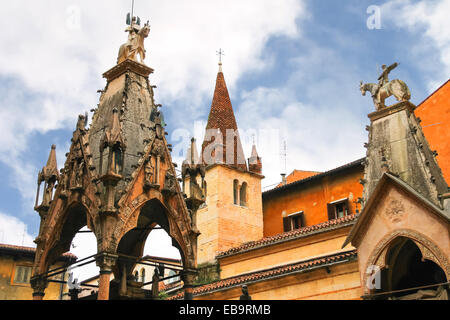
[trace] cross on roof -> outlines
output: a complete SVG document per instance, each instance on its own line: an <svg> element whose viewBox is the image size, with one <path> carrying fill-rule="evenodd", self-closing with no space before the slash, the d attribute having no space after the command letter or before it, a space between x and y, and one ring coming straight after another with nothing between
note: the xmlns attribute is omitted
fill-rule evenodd
<svg viewBox="0 0 450 320"><path fill-rule="evenodd" d="M221 63L222 54L223 55L225 55L223 50L220 48L218 52L217 50L217 54L219 57L219 63Z"/></svg>

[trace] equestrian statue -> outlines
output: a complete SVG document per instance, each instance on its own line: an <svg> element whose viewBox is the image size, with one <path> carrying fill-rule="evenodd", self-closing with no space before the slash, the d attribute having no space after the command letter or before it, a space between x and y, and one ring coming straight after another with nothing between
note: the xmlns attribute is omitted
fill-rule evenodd
<svg viewBox="0 0 450 320"><path fill-rule="evenodd" d="M388 67L385 65L382 66L382 72L378 79L378 83L366 83L360 82L360 89L363 96L364 96L368 90L371 94L375 106L377 111L386 108L385 101L388 97L393 96L395 97L397 101L408 101L411 96L410 91L406 84L402 80L396 79L389 81L388 76L391 71L399 65L398 63L394 63Z"/></svg>
<svg viewBox="0 0 450 320"><path fill-rule="evenodd" d="M150 26L148 21L141 29L140 24L140 18L133 17L130 21L128 16L127 21L128 26L125 31L129 33L128 41L120 47L117 64L119 64L127 59L139 62L136 55L140 55L140 63L144 65L144 60L146 55L146 51L144 47L144 40L148 37L150 30Z"/></svg>

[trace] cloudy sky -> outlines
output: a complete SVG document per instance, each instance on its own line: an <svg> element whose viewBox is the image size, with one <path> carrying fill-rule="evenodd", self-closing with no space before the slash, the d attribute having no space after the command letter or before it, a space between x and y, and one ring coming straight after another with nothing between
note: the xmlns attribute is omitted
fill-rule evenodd
<svg viewBox="0 0 450 320"><path fill-rule="evenodd" d="M145 63L156 70L149 81L157 86L156 101L162 104L170 140L174 147L173 160L180 161L192 135L201 140L209 111L218 68L216 50L224 49L223 69L247 158L254 138L260 155L263 159L263 187L269 187L280 180L280 172L290 173L294 169L318 171L328 170L364 156L367 133L364 129L368 122L367 114L374 110L370 98L361 96L358 81L376 82L382 64L401 63L389 77L405 80L412 93L411 102L418 104L450 77L450 0L340 0L280 0L172 0L168 1L136 0L135 12L144 22L150 19L151 33L145 44L148 52ZM39 227L38 214L33 211L37 174L45 163L52 144L57 144L58 164L62 168L78 115L95 107L98 102L97 90L105 87L105 81L101 75L115 65L119 46L126 41L125 17L131 6L131 0L74 1L34 1L16 0L2 3L0 70L0 177L0 242L33 246ZM87 234L74 240L74 251L81 259L96 243ZM170 248L170 241L154 234L145 252L153 254L176 256L177 252L157 250L166 246L157 243L164 240ZM287 150L284 162L282 145L285 140Z"/></svg>

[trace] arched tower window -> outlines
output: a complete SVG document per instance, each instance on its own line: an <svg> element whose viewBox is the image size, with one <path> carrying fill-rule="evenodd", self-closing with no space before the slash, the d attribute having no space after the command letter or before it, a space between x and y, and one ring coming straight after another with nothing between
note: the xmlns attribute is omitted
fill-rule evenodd
<svg viewBox="0 0 450 320"><path fill-rule="evenodd" d="M246 207L247 205L247 184L248 183L244 182L241 187L240 190L240 205Z"/></svg>
<svg viewBox="0 0 450 320"><path fill-rule="evenodd" d="M238 205L239 204L238 199L239 193L238 188L239 190L239 184L238 180L234 180L233 183L233 196L234 202L232 202L236 205Z"/></svg>

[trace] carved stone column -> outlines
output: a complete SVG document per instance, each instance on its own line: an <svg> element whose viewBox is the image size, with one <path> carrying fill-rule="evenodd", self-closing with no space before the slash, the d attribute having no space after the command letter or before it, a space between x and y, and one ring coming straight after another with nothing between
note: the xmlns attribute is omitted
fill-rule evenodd
<svg viewBox="0 0 450 320"><path fill-rule="evenodd" d="M33 277L30 281L31 286L33 290L33 300L43 300L43 298L45 294L45 290L48 286L48 282L46 278L38 277L34 278Z"/></svg>
<svg viewBox="0 0 450 320"><path fill-rule="evenodd" d="M196 278L197 274L196 270L192 269L187 269L183 271L182 278L184 285L183 290L184 288L184 300L193 300L193 294L194 282Z"/></svg>
<svg viewBox="0 0 450 320"><path fill-rule="evenodd" d="M116 262L118 257L117 255L104 252L104 253L97 257L96 262L97 265L100 269L99 281L98 300L109 300L110 278L112 271L112 269Z"/></svg>

